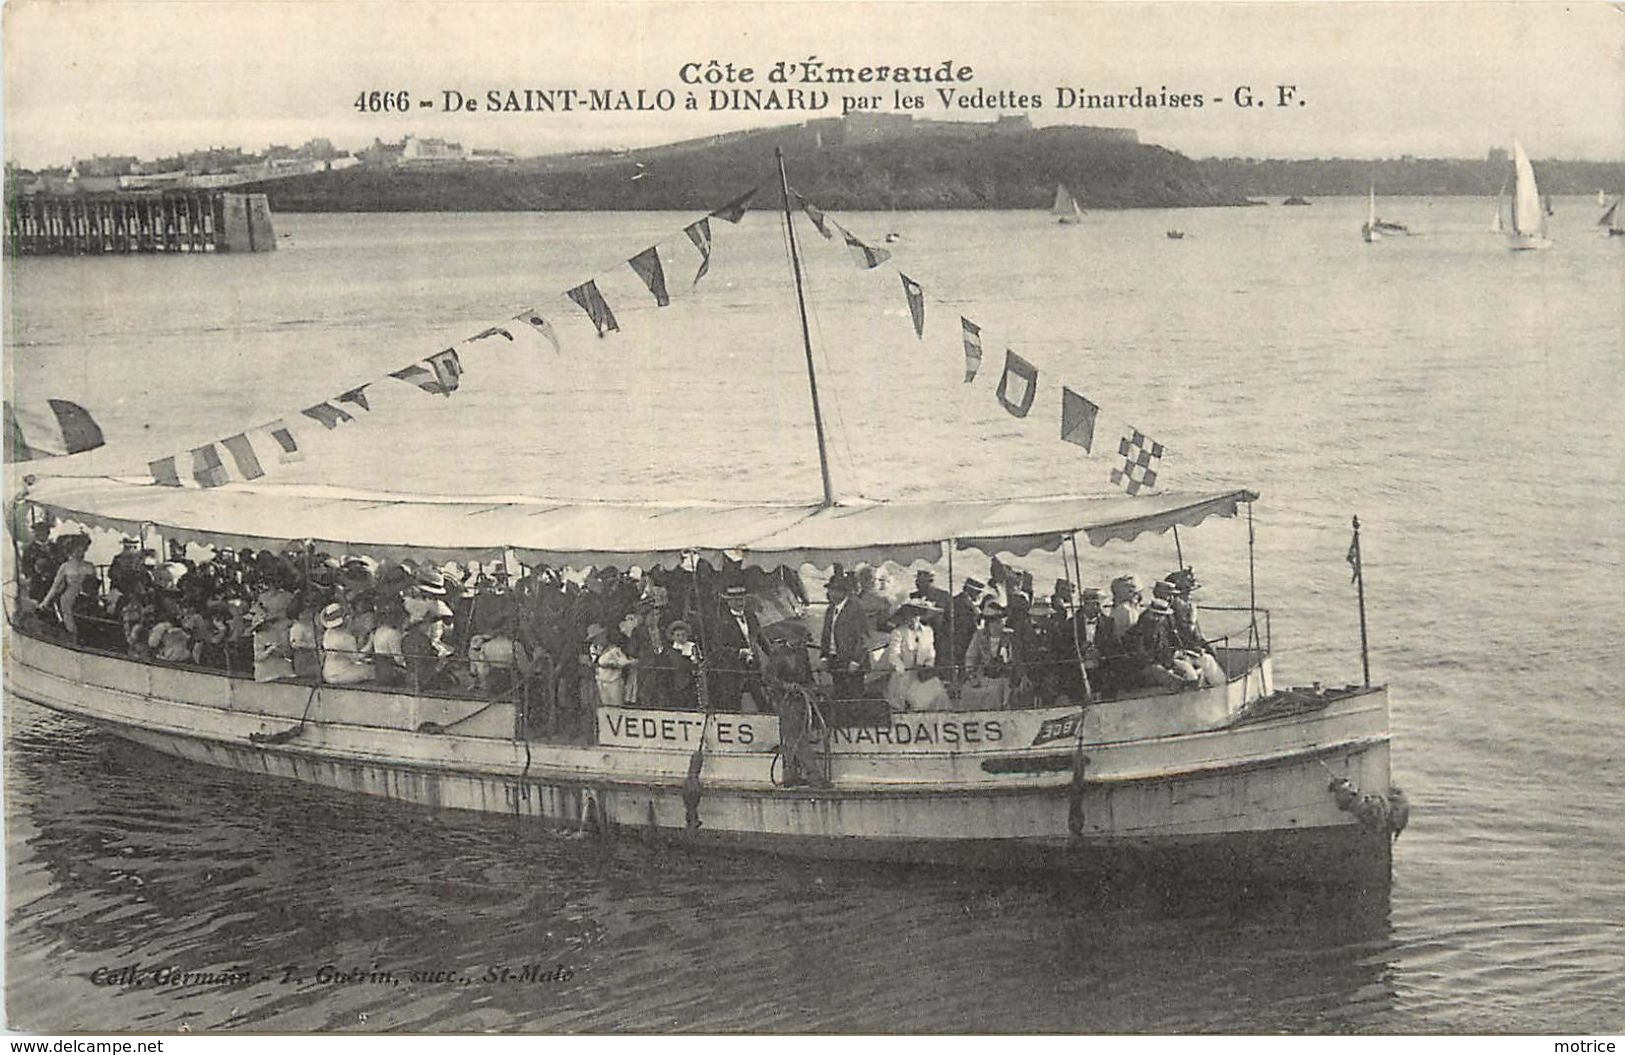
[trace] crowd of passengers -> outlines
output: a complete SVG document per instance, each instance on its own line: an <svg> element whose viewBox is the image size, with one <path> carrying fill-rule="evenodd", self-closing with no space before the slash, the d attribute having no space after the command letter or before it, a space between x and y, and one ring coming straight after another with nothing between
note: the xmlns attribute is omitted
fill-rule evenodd
<svg viewBox="0 0 1625 1055"><path fill-rule="evenodd" d="M801 617L808 603L798 574L695 561L674 569L595 569L580 585L546 564L529 568L514 582L505 570L336 556L297 544L284 552L220 549L201 561L174 543L165 558L127 537L103 576L87 558L91 539L80 533L53 538L41 524L20 555L25 591L37 619L88 646L155 662L196 665L268 681L291 679L457 694L556 701L550 723L569 729L590 721L591 704L699 710L702 669L712 710L770 710L763 677L812 685L823 670L834 699L884 698L893 710L951 709L965 687L998 681L1008 687L1005 705L1030 706L1149 688L1175 689L1224 682L1224 671L1201 633L1190 597L1199 585L1188 567L1155 582L1148 602L1133 575L1112 580L1109 611L1103 590L1058 579L1050 596L1034 599L1032 576L993 561L988 582L967 578L952 597L923 569L906 599L893 596L882 568L834 569L821 630L814 635Z"/></svg>

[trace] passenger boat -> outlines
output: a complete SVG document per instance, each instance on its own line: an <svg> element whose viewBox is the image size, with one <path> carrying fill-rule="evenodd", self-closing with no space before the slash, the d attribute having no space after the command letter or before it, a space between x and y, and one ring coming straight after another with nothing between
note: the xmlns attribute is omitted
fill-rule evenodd
<svg viewBox="0 0 1625 1055"><path fill-rule="evenodd" d="M19 606L8 606L7 691L141 745L191 761L426 806L501 814L613 836L831 858L1064 869L1115 876L1385 884L1403 803L1390 793L1388 695L1384 686L1286 688L1276 685L1268 612L1252 601L1228 612L1244 629L1209 642L1222 676L1198 688L1097 691L1077 655L1073 677L1050 679L1037 663L966 676L950 662L922 675L942 683L930 706L906 710L887 705L872 673L854 698L841 699L815 661L822 613L768 582L814 581L860 562L943 569L953 594L955 561L1058 554L1070 582L1084 580L1080 546L1155 537L1247 511L1250 565L1253 491L1240 487L1195 494L1127 494L898 502L836 501L830 487L809 344L807 366L825 485L821 503L571 503L525 496L415 496L245 482L192 491L129 478L33 478L14 512L134 535L151 544L245 547L364 553L387 561L458 561L468 567L641 568L691 584L703 617L705 574L729 568L776 610L775 657L741 653L738 668L702 666L697 708L631 707L565 692L574 655L544 656L496 688L324 684L320 678L256 681L248 671L149 661L44 630ZM731 675L762 679L757 713L719 711L706 681ZM578 702L585 720L573 729L556 719ZM785 193L792 262L797 251Z"/></svg>

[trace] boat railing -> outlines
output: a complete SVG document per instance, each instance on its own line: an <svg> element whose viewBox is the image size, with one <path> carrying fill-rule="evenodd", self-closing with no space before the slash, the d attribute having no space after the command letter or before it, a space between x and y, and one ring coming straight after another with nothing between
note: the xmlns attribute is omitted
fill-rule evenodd
<svg viewBox="0 0 1625 1055"><path fill-rule="evenodd" d="M754 656L744 663L722 655L704 661L709 674L731 676L760 710L771 710L762 679L799 683L815 689L833 706L832 714L873 711L877 704L909 709L1008 710L1049 707L1086 698L1107 701L1166 695L1191 685L1145 677L1145 667L1130 656L1092 656L1086 669L1069 641L1036 635L1027 638L1027 648L1046 648L1043 657L972 667L960 658L897 672L884 660L884 647L875 647L861 676L860 695L843 698L810 637L801 657L781 664L774 656ZM507 663L469 652L470 637L433 655L406 656L399 665L370 651L347 654L312 648L289 650L295 673L274 680L308 685L316 683L427 697L512 703L516 709L515 737L578 739L588 735L592 710L604 704L679 710L703 708L697 699L667 698L649 670L629 675L623 698L606 700L598 691L589 660L581 655L562 663L546 649L527 640L523 662ZM62 646L132 661L254 681L253 637L238 630L236 637L200 641L188 631L186 658L165 658L145 640L130 641L124 621L86 612L75 612L78 634L45 624L37 611L11 622L19 632ZM1200 612L1248 613L1246 629L1205 639L1230 682L1248 675L1270 651L1270 612L1244 606L1204 605ZM339 660L340 677L324 676L324 656ZM717 698L713 692L712 708L743 707L743 702ZM786 642L784 651L796 651L800 645Z"/></svg>
<svg viewBox="0 0 1625 1055"><path fill-rule="evenodd" d="M1229 648L1244 647L1268 654L1272 653L1270 611L1266 608L1253 608L1243 605L1197 605L1197 612L1232 612L1247 613L1248 619L1245 630L1247 644L1243 646L1231 645L1232 640L1241 636L1242 632L1206 639L1209 645Z"/></svg>
<svg viewBox="0 0 1625 1055"><path fill-rule="evenodd" d="M401 667L380 663L374 652L290 647L288 658L296 668L309 663L310 672L264 680L300 684L320 683L413 695L463 699L504 699L519 705L528 712L548 702L557 667L549 654L540 650L523 662L506 662L468 654L466 647L444 656L406 657L409 661ZM123 621L76 611L76 632L70 633L58 622L41 619L38 610L19 615L8 606L7 619L13 630L22 635L76 651L157 666L182 669L242 680L256 680L252 636L197 641L188 633L188 659L164 658L151 645L129 641ZM321 675L321 661L330 656L373 668L370 676L347 681ZM377 675L384 670L392 672L383 678Z"/></svg>

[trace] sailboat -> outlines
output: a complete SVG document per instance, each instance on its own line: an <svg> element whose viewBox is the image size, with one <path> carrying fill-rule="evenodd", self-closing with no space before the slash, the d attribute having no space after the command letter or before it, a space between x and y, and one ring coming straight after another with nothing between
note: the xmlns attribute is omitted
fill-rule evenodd
<svg viewBox="0 0 1625 1055"><path fill-rule="evenodd" d="M1056 194L1051 211L1059 224L1073 224L1081 222L1083 211L1074 195L1063 185L1058 183L1056 189Z"/></svg>
<svg viewBox="0 0 1625 1055"><path fill-rule="evenodd" d="M1620 215L1622 211L1621 205L1625 203L1625 191L1611 204L1597 222L1599 226L1606 227L1608 236L1625 236L1625 218ZM1598 203L1605 204L1605 200Z"/></svg>
<svg viewBox="0 0 1625 1055"><path fill-rule="evenodd" d="M1372 184L1369 195L1368 217L1361 229L1362 237L1368 244L1378 241L1385 235L1409 235L1409 230L1405 225L1384 221L1376 216L1374 186Z"/></svg>
<svg viewBox="0 0 1625 1055"><path fill-rule="evenodd" d="M1546 213L1530 160L1521 143L1515 141L1512 174L1512 193L1510 197L1510 214L1503 229L1508 241L1508 248L1514 251L1549 248L1552 243L1546 236Z"/></svg>

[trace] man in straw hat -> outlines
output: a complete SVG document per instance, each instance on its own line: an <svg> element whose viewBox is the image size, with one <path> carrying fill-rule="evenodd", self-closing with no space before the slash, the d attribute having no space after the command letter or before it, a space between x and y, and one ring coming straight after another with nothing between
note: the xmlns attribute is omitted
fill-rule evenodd
<svg viewBox="0 0 1625 1055"><path fill-rule="evenodd" d="M759 712L768 713L770 709L761 681L762 657L766 654L767 644L758 615L748 607L749 592L743 584L733 583L722 589L722 610L715 622L715 631L706 644L710 658L708 687L712 709L719 711L736 712L743 710L743 693L748 690Z"/></svg>

